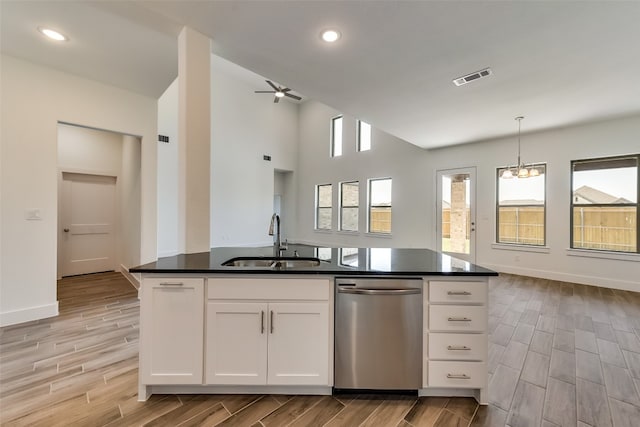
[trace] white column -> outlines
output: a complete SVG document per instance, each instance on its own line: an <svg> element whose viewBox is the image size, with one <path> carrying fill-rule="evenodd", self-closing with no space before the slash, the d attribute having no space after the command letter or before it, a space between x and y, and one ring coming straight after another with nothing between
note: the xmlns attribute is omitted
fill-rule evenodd
<svg viewBox="0 0 640 427"><path fill-rule="evenodd" d="M180 33L178 40L179 63L178 130L178 178L179 182L178 195L178 237L179 251L185 253L208 252L210 248L210 93L210 68L211 54L210 39L202 34L185 26Z"/></svg>

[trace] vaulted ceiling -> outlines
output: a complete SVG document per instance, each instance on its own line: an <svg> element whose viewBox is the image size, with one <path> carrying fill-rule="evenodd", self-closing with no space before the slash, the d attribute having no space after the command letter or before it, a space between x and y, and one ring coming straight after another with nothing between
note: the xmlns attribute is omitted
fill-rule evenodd
<svg viewBox="0 0 640 427"><path fill-rule="evenodd" d="M5 1L0 2L1 49L4 53L157 98L177 75L177 35L185 24L211 37L213 53L271 80L287 85L306 98L315 99L419 146L429 148L478 141L516 133L515 116L524 115L523 132L557 127L623 115L640 113L640 24L640 2L488 1L256 1ZM491 66L493 75L458 88L451 82L454 78ZM43 38L35 28L48 25L70 36L68 42L56 44ZM343 37L332 45L320 41L321 30L336 27ZM255 88L264 88L264 82L255 78Z"/></svg>

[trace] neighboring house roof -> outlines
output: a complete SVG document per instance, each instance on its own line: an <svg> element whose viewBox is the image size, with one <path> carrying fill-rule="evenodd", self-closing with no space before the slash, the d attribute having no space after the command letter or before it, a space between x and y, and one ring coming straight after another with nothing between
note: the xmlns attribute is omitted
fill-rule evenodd
<svg viewBox="0 0 640 427"><path fill-rule="evenodd" d="M617 197L591 187L585 185L580 187L573 192L574 198L574 203L608 204L619 204L634 203L627 199L622 197Z"/></svg>

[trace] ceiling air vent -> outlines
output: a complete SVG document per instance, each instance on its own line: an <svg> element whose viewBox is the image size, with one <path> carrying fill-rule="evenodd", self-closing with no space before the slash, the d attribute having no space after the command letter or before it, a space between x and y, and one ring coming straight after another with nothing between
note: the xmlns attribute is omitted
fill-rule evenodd
<svg viewBox="0 0 640 427"><path fill-rule="evenodd" d="M471 82L478 79L490 76L492 72L490 68L487 68L482 70L474 72L464 76L454 79L453 82L456 86L461 86Z"/></svg>

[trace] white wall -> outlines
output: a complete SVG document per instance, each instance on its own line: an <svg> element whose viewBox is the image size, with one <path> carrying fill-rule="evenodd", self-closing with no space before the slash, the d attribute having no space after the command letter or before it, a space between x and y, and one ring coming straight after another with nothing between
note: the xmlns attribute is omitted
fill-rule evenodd
<svg viewBox="0 0 640 427"><path fill-rule="evenodd" d="M1 177L2 208L0 236L2 248L0 291L0 325L12 324L57 314L56 286L57 188L57 127L59 121L142 136L141 179L142 216L141 223L141 252L135 256L139 262L148 262L156 258L156 143L157 101L153 99L8 56L1 57L1 122L2 158ZM42 213L42 221L25 221L25 209L38 208Z"/></svg>
<svg viewBox="0 0 640 427"><path fill-rule="evenodd" d="M220 246L264 245L271 244L272 239L268 234L269 223L272 213L274 189L274 169L296 171L298 111L297 104L285 101L274 104L272 96L254 93L254 88L216 67L216 61L212 65L212 139L211 162L211 247ZM263 155L271 155L271 162L263 160Z"/></svg>
<svg viewBox="0 0 640 427"><path fill-rule="evenodd" d="M297 157L298 105L285 101L274 104L271 97L255 94L255 89L234 73L235 66L212 55L211 165L211 246L243 246L271 244L272 240L267 232L272 211L274 190L274 169L294 171ZM177 157L178 89L176 80L158 101L158 123L159 132L170 137L170 144L160 143L158 151L158 256L168 256L177 253L177 211L178 189L176 185L177 169ZM285 180L288 193L295 194L290 180ZM263 161L263 154L271 155L272 162ZM295 202L291 200L285 209L295 209ZM287 224L288 229L293 229L293 224Z"/></svg>
<svg viewBox="0 0 640 427"><path fill-rule="evenodd" d="M177 77L158 100L158 133L169 137L169 143L159 142L157 154L158 168L157 206L158 224L158 257L172 256L178 253L178 125L178 80Z"/></svg>
<svg viewBox="0 0 640 427"><path fill-rule="evenodd" d="M303 242L331 245L363 247L428 247L433 228L432 219L433 191L428 182L431 178L426 169L427 152L411 144L372 127L372 147L370 151L356 152L356 118L343 115L343 156L330 158L330 120L341 112L314 101L308 101L300 106L300 134L297 183L298 187L297 228L296 239ZM392 177L392 236L383 236L366 233L367 225L367 179ZM359 233L338 232L338 182L360 181ZM333 231L315 231L315 185L333 183Z"/></svg>

